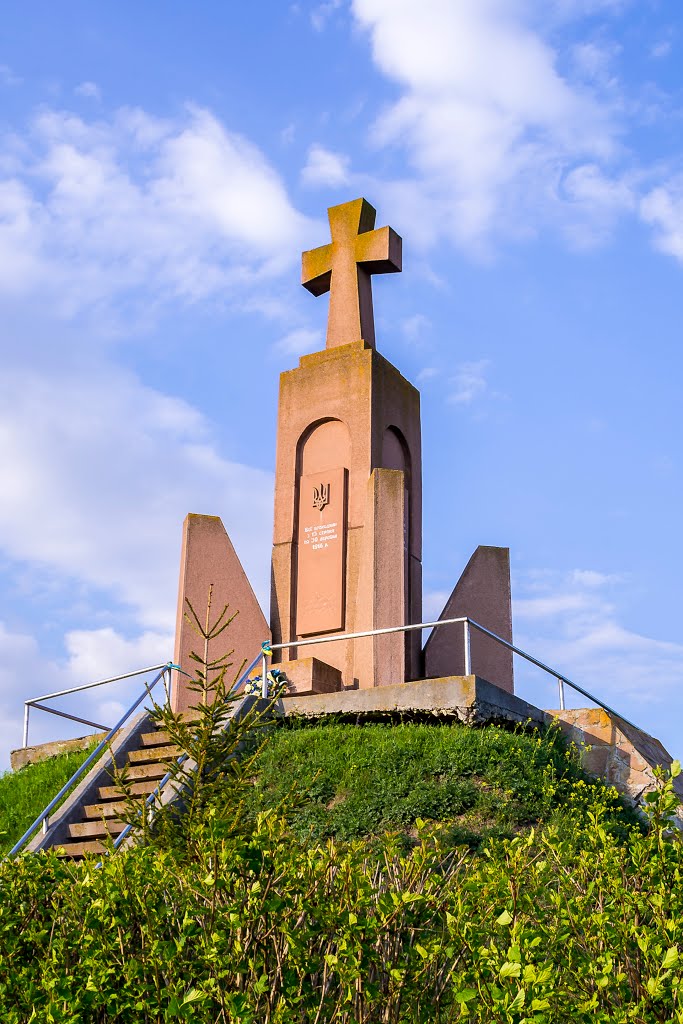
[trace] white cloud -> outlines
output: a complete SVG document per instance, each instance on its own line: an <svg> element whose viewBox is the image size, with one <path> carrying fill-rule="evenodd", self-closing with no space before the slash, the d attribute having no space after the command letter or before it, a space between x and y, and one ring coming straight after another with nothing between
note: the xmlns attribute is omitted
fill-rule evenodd
<svg viewBox="0 0 683 1024"><path fill-rule="evenodd" d="M26 685L33 685L33 679L38 679L49 684L52 680L40 671L44 667L41 663L37 645L33 637L26 634L10 631L4 623L0 623L0 772L9 766L9 751L20 746L22 741L23 698L34 695L26 692Z"/></svg>
<svg viewBox="0 0 683 1024"><path fill-rule="evenodd" d="M655 244L660 250L673 256L683 263L683 174L665 184L650 191L643 199L640 205L640 213L643 220L655 228Z"/></svg>
<svg viewBox="0 0 683 1024"><path fill-rule="evenodd" d="M612 74L612 66L616 56L620 53L620 48L614 44L598 44L593 41L585 41L575 45L572 50L573 63L578 73L588 79L607 85L615 85L616 81Z"/></svg>
<svg viewBox="0 0 683 1024"><path fill-rule="evenodd" d="M331 151L315 143L309 149L306 163L301 173L301 178L304 185L315 187L326 186L333 187L346 184L349 179L349 158L342 154Z"/></svg>
<svg viewBox="0 0 683 1024"><path fill-rule="evenodd" d="M107 364L91 365L86 369L46 370L44 375L28 369L7 369L0 379L0 463L3 467L3 499L0 505L0 546L11 559L41 565L100 590L134 610L139 624L163 633L173 629L181 522L188 511L220 514L250 575L264 598L267 578L267 546L262 541L270 534L272 480L270 474L221 458L214 445L208 424L191 405L142 385L133 375Z"/></svg>
<svg viewBox="0 0 683 1024"><path fill-rule="evenodd" d="M624 578L619 574L607 574L598 572L594 570L582 570L576 569L571 572L570 577L571 581L585 587L592 588L600 587L614 583L618 583Z"/></svg>
<svg viewBox="0 0 683 1024"><path fill-rule="evenodd" d="M583 164L569 171L564 180L564 190L568 198L575 202L585 204L599 211L607 212L611 211L620 212L633 209L635 205L634 190L626 180L608 178L596 164Z"/></svg>
<svg viewBox="0 0 683 1024"><path fill-rule="evenodd" d="M420 345L424 344L425 338L430 332L432 325L431 320L425 315L421 313L416 313L404 319L401 325L402 332L407 340L414 345Z"/></svg>
<svg viewBox="0 0 683 1024"><path fill-rule="evenodd" d="M294 262L300 242L316 233L314 225L292 207L282 181L259 150L245 137L229 132L207 111L189 107L185 116L175 121L157 119L139 110L120 109L111 120L87 121L65 111L45 110L36 117L20 146L14 136L0 142L0 164L15 167L0 183L0 293L25 294L40 290L42 300L67 316L123 298L150 309L150 293L157 304L169 300L230 299L233 305L249 303L262 285ZM139 300L144 283L145 302Z"/></svg>
<svg viewBox="0 0 683 1024"><path fill-rule="evenodd" d="M488 390L488 383L486 377L486 372L490 365L488 358L474 362L468 362L461 364L451 380L452 389L449 396L449 401L455 404L470 404L484 395Z"/></svg>
<svg viewBox="0 0 683 1024"><path fill-rule="evenodd" d="M126 638L110 627L91 630L73 630L66 633L65 644L69 660L69 674L83 683L121 674L144 667L161 664L173 659L173 632L145 631L132 639Z"/></svg>
<svg viewBox="0 0 683 1024"><path fill-rule="evenodd" d="M275 343L274 350L279 353L286 355L292 355L296 356L316 351L324 347L324 340L320 331L306 328L297 328L292 330Z"/></svg>
<svg viewBox="0 0 683 1024"><path fill-rule="evenodd" d="M650 50L650 56L655 59L660 59L669 55L672 48L672 44L670 40L663 40L652 46Z"/></svg>
<svg viewBox="0 0 683 1024"><path fill-rule="evenodd" d="M9 752L22 746L23 701L47 693L56 692L167 661L173 654L173 635L147 631L134 638L126 639L111 628L71 631L66 636L66 657L59 661L42 657L36 638L24 633L13 632L0 621L0 772L9 766ZM142 692L146 681L151 684L155 673L44 701L45 705L110 728ZM29 745L61 738L84 735L91 731L86 724L66 720L39 709L30 712ZM158 700L164 692L154 690Z"/></svg>
<svg viewBox="0 0 683 1024"><path fill-rule="evenodd" d="M325 2L321 3L314 7L310 14L311 23L314 29L319 32L325 28L330 18L341 6L342 0L325 0Z"/></svg>
<svg viewBox="0 0 683 1024"><path fill-rule="evenodd" d="M446 0L353 0L354 17L370 35L374 61L382 72L399 83L403 93L375 123L375 144L406 149L417 179L395 184L408 206L436 207L428 218L418 214L414 219L431 225L429 241L441 234L476 252L485 252L492 237L508 233L523 237L546 220L563 220L562 201L556 186L563 171L582 161L608 162L620 152L612 101L559 73L560 55L542 36L539 25L544 8L517 0L465 0L456 4ZM592 53L593 65L598 59L597 51ZM574 217L585 212L574 208Z"/></svg>
<svg viewBox="0 0 683 1024"><path fill-rule="evenodd" d="M14 73L10 66L4 64L0 64L0 84L11 87L22 83L22 79Z"/></svg>
<svg viewBox="0 0 683 1024"><path fill-rule="evenodd" d="M513 591L521 596L513 602L515 642L522 648L597 696L673 747L674 756L680 752L680 717L675 711L683 670L683 645L657 639L623 625L617 610L617 597L625 578L619 574L607 574L591 570L574 570L566 573L552 572L520 575L514 580ZM556 691L553 681L520 661L516 668L519 695L545 706L556 706ZM587 705L584 697L567 690L567 706L581 707ZM672 712L662 719L662 709L668 705Z"/></svg>
<svg viewBox="0 0 683 1024"><path fill-rule="evenodd" d="M74 93L79 96L86 98L91 98L97 100L101 99L101 91L98 85L91 81L84 81L77 86L74 90Z"/></svg>

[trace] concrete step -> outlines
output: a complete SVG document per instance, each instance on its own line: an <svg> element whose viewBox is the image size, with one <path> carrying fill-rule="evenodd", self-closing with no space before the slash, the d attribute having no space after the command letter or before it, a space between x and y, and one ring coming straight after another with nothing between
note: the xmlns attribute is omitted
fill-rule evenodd
<svg viewBox="0 0 683 1024"><path fill-rule="evenodd" d="M134 796L152 793L157 787L159 781L152 779L139 782L130 783L129 791L130 795ZM98 792L100 800L107 800L120 798L126 796L126 792L117 785L99 787Z"/></svg>
<svg viewBox="0 0 683 1024"><path fill-rule="evenodd" d="M80 858L89 855L99 855L105 852L107 848L104 843L97 840L86 841L81 842L69 843L62 843L55 847L56 854L61 857Z"/></svg>
<svg viewBox="0 0 683 1024"><path fill-rule="evenodd" d="M144 780L142 779L156 780L161 779L167 772L167 768L160 763L145 763L138 765L128 765L126 769L126 773L129 780Z"/></svg>
<svg viewBox="0 0 683 1024"><path fill-rule="evenodd" d="M83 811L85 819L90 820L99 820L103 818L110 818L118 816L126 811L127 805L125 801L112 801L85 805L84 804Z"/></svg>
<svg viewBox="0 0 683 1024"><path fill-rule="evenodd" d="M161 760L175 760L181 753L180 748L175 745L167 745L159 747L136 750L129 753L129 759L132 764L139 764L157 762Z"/></svg>
<svg viewBox="0 0 683 1024"><path fill-rule="evenodd" d="M108 819L106 822L102 821L91 821L81 822L69 825L68 828L70 837L75 839L82 838L104 837L108 835L115 836L119 834L126 827L125 823L117 819Z"/></svg>
<svg viewBox="0 0 683 1024"><path fill-rule="evenodd" d="M141 737L142 745L144 747L158 746L170 743L170 737L167 731L162 729L158 729L153 732L143 733Z"/></svg>

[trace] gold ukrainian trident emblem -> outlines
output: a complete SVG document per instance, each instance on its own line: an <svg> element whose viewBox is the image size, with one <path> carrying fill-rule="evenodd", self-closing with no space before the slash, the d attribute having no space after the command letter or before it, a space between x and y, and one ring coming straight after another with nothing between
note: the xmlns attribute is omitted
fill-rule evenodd
<svg viewBox="0 0 683 1024"><path fill-rule="evenodd" d="M317 508L321 512L329 502L330 485L321 483L319 487L314 486L313 506Z"/></svg>

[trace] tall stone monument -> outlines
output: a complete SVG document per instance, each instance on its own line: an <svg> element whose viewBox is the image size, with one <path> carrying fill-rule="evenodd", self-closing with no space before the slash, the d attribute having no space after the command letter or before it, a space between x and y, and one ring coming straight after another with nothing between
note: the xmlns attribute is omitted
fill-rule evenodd
<svg viewBox="0 0 683 1024"><path fill-rule="evenodd" d="M303 254L302 283L315 296L330 291L326 350L301 357L298 368L281 374L278 422L272 574L271 623L273 643L417 622L421 619L421 454L419 393L375 348L371 275L401 271L401 238L390 228L374 229L375 211L363 198L329 209L331 243ZM417 632L361 640L324 643L305 652L340 670L343 687L369 687L416 677L420 674L420 638ZM287 660L297 659L297 649L293 647Z"/></svg>
<svg viewBox="0 0 683 1024"><path fill-rule="evenodd" d="M326 349L300 358L298 367L280 375L270 622L273 643L292 643L286 651L273 653L296 692L377 687L423 678L461 675L465 669L463 625L436 628L423 651L420 630L349 640L333 640L334 636L422 622L422 516L420 394L376 349L372 297L372 275L401 271L402 240L390 227L375 228L375 209L363 198L328 209L331 242L302 254L302 285L316 297L330 292ZM185 522L175 659L185 670L191 640L183 610L189 593L195 602L218 580L221 598L240 610L239 629L234 635L237 656L251 660L269 629L222 523L215 517L192 516ZM508 549L481 546L474 554L439 618L450 619L467 614L510 642L512 638ZM472 632L472 670L503 689L513 692L512 656L492 640ZM178 710L189 705L182 675L176 674L173 701ZM297 641L318 637L316 646L297 646Z"/></svg>

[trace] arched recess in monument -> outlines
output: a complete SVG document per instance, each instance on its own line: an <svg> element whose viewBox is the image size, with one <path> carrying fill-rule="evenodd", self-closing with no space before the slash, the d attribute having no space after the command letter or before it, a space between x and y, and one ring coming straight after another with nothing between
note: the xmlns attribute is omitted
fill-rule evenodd
<svg viewBox="0 0 683 1024"><path fill-rule="evenodd" d="M349 427L337 418L326 418L310 424L297 443L295 507L297 511L294 534L296 541L292 554L296 571L291 575L297 590L292 595L296 636L306 636L343 630L346 623L346 570L347 526L349 514L349 470L351 463L351 440Z"/></svg>
<svg viewBox="0 0 683 1024"><path fill-rule="evenodd" d="M333 418L325 418L312 423L302 435L297 445L297 487L301 476L329 469L342 467L349 468L351 453L350 435L348 427L343 421Z"/></svg>

